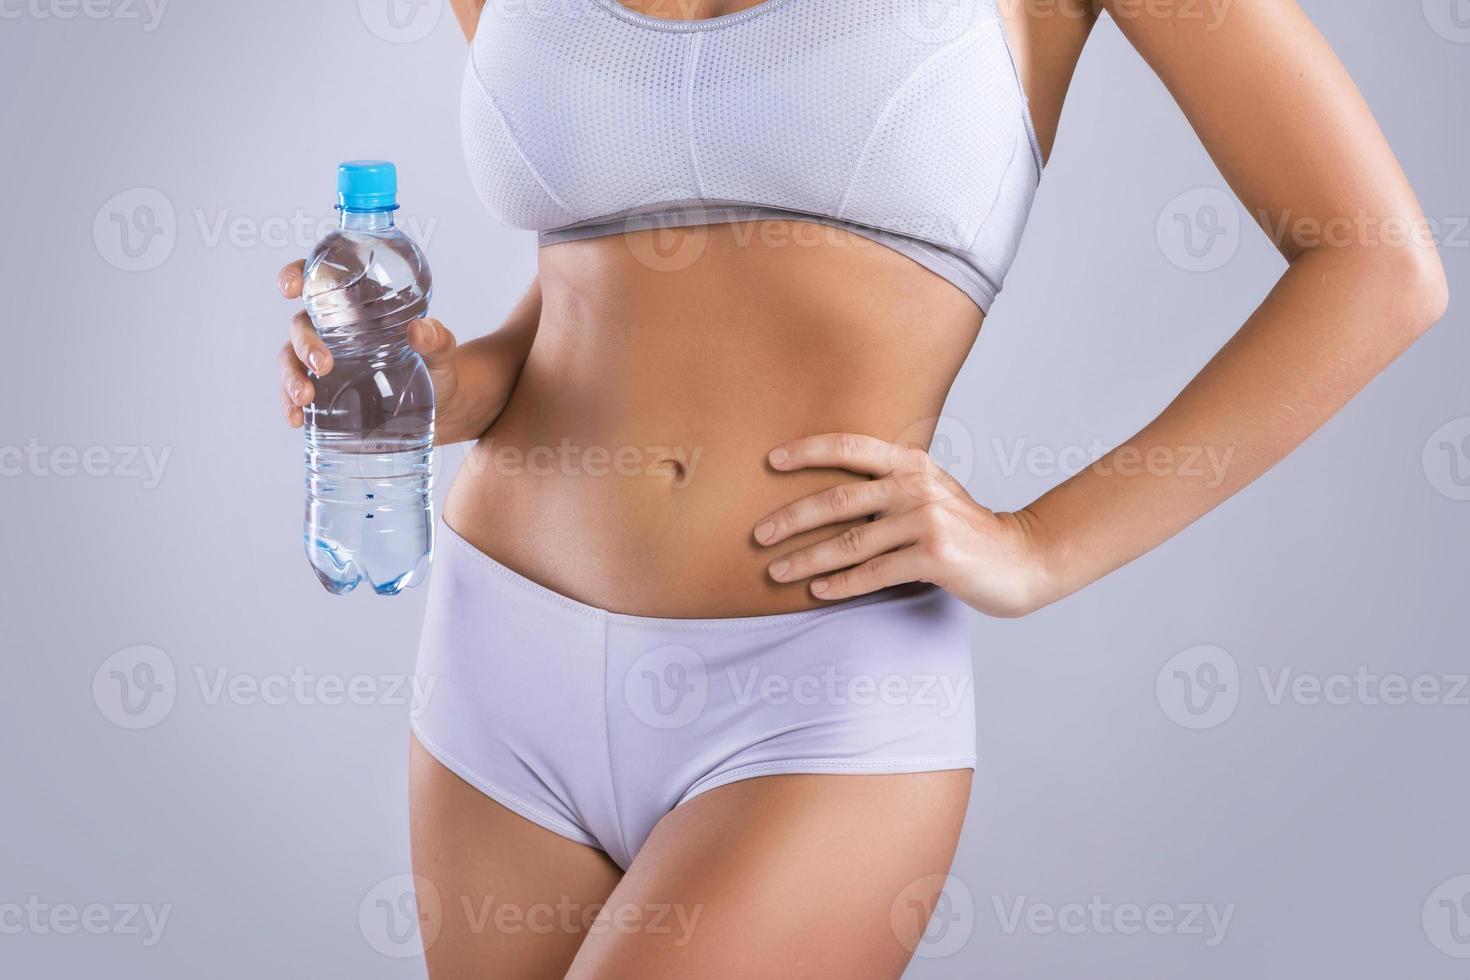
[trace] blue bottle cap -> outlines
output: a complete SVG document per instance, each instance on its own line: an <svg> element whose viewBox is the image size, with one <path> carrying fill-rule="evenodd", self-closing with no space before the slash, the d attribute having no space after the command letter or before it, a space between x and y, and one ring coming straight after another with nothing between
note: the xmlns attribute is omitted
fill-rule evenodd
<svg viewBox="0 0 1470 980"><path fill-rule="evenodd" d="M340 163L337 172L338 209L348 211L374 211L397 210L396 198L397 185L396 168L391 162L359 160Z"/></svg>

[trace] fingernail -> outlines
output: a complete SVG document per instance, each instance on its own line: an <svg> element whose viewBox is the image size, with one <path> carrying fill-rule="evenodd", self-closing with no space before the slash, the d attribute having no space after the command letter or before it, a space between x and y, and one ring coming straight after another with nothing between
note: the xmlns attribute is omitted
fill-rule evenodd
<svg viewBox="0 0 1470 980"><path fill-rule="evenodd" d="M767 542L773 538L775 533L775 528L772 521L767 520L759 523L755 529L755 536L757 540L763 543Z"/></svg>
<svg viewBox="0 0 1470 980"><path fill-rule="evenodd" d="M777 580L781 580L790 568L790 562L784 559L776 562L770 566L769 571L772 577Z"/></svg>
<svg viewBox="0 0 1470 980"><path fill-rule="evenodd" d="M828 591L829 585L828 580L820 579L812 582L811 589L814 594L819 596L824 594Z"/></svg>
<svg viewBox="0 0 1470 980"><path fill-rule="evenodd" d="M319 374L323 373L323 368L326 358L322 351L313 350L308 355L308 363L315 372Z"/></svg>
<svg viewBox="0 0 1470 980"><path fill-rule="evenodd" d="M278 288L283 294L291 291L295 283L295 275L288 274L280 277L278 281Z"/></svg>
<svg viewBox="0 0 1470 980"><path fill-rule="evenodd" d="M290 395L293 403L300 404L300 397L304 386L301 381L294 381L290 387Z"/></svg>
<svg viewBox="0 0 1470 980"><path fill-rule="evenodd" d="M437 343L437 331L432 321L426 319L419 321L424 343L431 345Z"/></svg>
<svg viewBox="0 0 1470 980"><path fill-rule="evenodd" d="M778 466L786 462L788 455L787 451L783 448L778 448L771 451L769 455L769 459L772 465Z"/></svg>

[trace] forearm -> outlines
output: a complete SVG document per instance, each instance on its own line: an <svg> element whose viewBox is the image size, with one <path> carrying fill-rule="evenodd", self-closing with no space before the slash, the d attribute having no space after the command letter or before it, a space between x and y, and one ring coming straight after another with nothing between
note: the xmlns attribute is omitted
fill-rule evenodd
<svg viewBox="0 0 1470 980"><path fill-rule="evenodd" d="M1443 313L1443 274L1433 251L1407 247L1316 249L1300 254L1256 313L1160 415L1142 431L1015 515L1034 547L1037 569L1036 606L1044 605L1073 592L1159 545L1260 476L1316 430Z"/></svg>
<svg viewBox="0 0 1470 980"><path fill-rule="evenodd" d="M538 279L531 286L514 308L500 328L489 334L459 345L456 350L457 388L449 410L441 414L437 421L436 441L441 444L478 439L491 425L506 405L534 341L541 312L541 291Z"/></svg>

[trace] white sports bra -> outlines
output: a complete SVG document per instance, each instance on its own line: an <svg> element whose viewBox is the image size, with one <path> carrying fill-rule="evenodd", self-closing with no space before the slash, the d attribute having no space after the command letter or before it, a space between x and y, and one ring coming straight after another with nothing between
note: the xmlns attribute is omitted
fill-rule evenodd
<svg viewBox="0 0 1470 980"><path fill-rule="evenodd" d="M469 170L479 196L502 222L538 232L541 245L635 230L771 218L792 218L837 226L887 245L948 280L988 311L1013 260L1040 176L1041 156L995 0L771 0L726 16L694 21L660 19L630 11L615 0L487 0L474 40L462 94L462 135Z"/></svg>

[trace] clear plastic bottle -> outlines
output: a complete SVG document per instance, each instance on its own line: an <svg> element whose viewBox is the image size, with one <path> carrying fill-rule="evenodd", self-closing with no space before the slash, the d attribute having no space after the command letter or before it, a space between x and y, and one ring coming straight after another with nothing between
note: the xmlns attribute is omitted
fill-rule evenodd
<svg viewBox="0 0 1470 980"><path fill-rule="evenodd" d="M306 504L304 537L307 556L323 586L335 594L347 593L365 579L378 594L391 595L427 580L433 544L432 463L434 397L428 370L407 342L407 324L427 313L432 283L426 259L416 244L395 227L396 171L391 162L353 161L338 166L339 227L315 246L305 266L303 295L306 311L334 360L327 376L315 378L315 401L305 409Z"/></svg>

